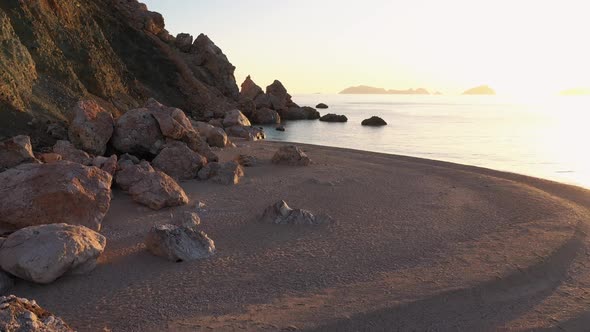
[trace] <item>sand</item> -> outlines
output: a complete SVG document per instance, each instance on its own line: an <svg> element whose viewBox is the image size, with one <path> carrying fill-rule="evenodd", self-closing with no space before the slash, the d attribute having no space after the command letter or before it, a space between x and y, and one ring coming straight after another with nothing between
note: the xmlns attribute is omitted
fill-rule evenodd
<svg viewBox="0 0 590 332"><path fill-rule="evenodd" d="M314 162L310 167L274 166L269 160L281 144L270 142L249 142L220 152L221 160L230 160L242 152L260 158L260 166L245 169L246 175L237 187L190 180L181 183L192 200L189 206L155 212L134 203L124 193L115 191L111 209L102 226L109 243L98 267L89 275L64 277L50 285L42 286L20 281L14 291L17 295L33 299L80 331L240 331L244 330L375 331L410 330L525 330L529 329L582 330L590 325L590 281L589 244L585 229L590 217L590 191L544 180L479 168L422 159L300 144ZM142 242L151 225L169 222L171 213L193 208L197 200L207 204L201 213L202 229L214 240L219 253L203 261L173 263L148 254ZM318 226L283 226L263 224L257 221L265 207L283 198L290 206L332 216L334 223Z"/></svg>

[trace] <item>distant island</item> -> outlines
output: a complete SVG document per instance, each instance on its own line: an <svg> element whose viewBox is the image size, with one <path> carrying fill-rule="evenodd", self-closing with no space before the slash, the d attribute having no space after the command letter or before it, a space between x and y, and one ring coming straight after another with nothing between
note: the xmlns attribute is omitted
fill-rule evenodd
<svg viewBox="0 0 590 332"><path fill-rule="evenodd" d="M395 90L391 89L387 90L383 88L379 88L375 87L360 85L361 86L351 87L347 88L338 93L341 94L389 94L412 95L428 95L431 93L423 88L403 90Z"/></svg>
<svg viewBox="0 0 590 332"><path fill-rule="evenodd" d="M469 89L464 92L463 91L463 95L495 95L496 93L493 89L486 85L482 85L480 86Z"/></svg>
<svg viewBox="0 0 590 332"><path fill-rule="evenodd" d="M573 89L564 90L560 92L560 95L565 96L586 96L590 95L590 88L571 88Z"/></svg>

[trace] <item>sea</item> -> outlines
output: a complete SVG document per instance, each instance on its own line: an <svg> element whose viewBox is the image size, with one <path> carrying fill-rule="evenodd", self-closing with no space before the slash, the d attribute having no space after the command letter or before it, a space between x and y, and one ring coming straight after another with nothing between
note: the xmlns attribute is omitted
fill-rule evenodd
<svg viewBox="0 0 590 332"><path fill-rule="evenodd" d="M315 106L321 102L329 105L329 109L318 109L322 115L328 113L342 114L348 117L348 123L331 123L307 120L284 122L285 132L276 131L274 126L264 126L268 140L305 143L424 158L477 166L523 174L590 188L590 96L558 96L543 98L517 98L497 96L392 95L346 95L306 94L293 96L293 101L302 106ZM362 120L377 115L389 124L383 127L366 127L361 125Z"/></svg>

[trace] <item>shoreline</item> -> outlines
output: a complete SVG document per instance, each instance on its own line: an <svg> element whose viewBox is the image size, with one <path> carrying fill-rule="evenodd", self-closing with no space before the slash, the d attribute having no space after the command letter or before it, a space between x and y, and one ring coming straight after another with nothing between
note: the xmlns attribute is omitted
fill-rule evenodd
<svg viewBox="0 0 590 332"><path fill-rule="evenodd" d="M257 156L260 165L245 169L246 175L236 187L191 180L180 183L191 199L189 206L155 212L136 204L127 196L115 190L112 206L103 223L103 233L107 238L107 249L99 261L99 266L87 276L66 276L49 285L41 286L19 281L14 290L16 295L33 298L80 331L94 331L106 328L114 331L277 330L293 328L315 331L372 329L488 329L549 328L567 324L578 327L588 323L583 299L590 273L583 263L590 249L584 231L590 216L590 190L528 176L420 158L297 143L313 161L309 168L270 165L270 158L283 142L237 142L238 147L218 151L221 161L231 160L240 153ZM203 261L171 263L146 253L143 242L146 231L154 224L166 223L172 213L193 208L198 200L207 205L200 213L204 230L215 242L219 253ZM283 198L292 206L330 215L336 222L318 227L266 225L257 221L265 207Z"/></svg>

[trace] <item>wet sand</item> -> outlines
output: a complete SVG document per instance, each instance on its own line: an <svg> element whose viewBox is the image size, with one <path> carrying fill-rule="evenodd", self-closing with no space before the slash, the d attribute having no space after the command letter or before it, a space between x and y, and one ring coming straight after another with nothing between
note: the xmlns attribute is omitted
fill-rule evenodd
<svg viewBox="0 0 590 332"><path fill-rule="evenodd" d="M227 186L194 180L180 183L192 200L189 206L155 212L136 204L125 194L117 190L102 229L109 243L97 269L85 276L66 276L47 286L18 282L14 294L33 299L81 331L239 331L243 330L376 331L409 330L581 330L590 325L590 262L586 227L590 219L590 191L549 181L485 169L422 159L300 144L314 163L308 167L272 166L270 159L281 143L249 142L218 152L223 161L244 153L258 157L260 165L245 169L246 175L238 186ZM196 201L205 202L201 228L214 240L219 253L209 259L193 262L172 263L146 253L143 240L151 225L169 222L171 213L194 208ZM294 207L332 216L334 223L318 226L283 226L262 224L258 220L264 208L282 198Z"/></svg>

